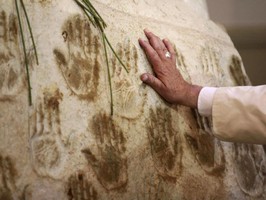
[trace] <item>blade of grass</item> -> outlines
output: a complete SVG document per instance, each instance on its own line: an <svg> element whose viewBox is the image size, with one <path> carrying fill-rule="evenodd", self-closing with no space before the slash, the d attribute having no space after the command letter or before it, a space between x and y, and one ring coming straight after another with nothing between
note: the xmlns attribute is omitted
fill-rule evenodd
<svg viewBox="0 0 266 200"><path fill-rule="evenodd" d="M19 10L18 6L18 2L17 1L19 0L15 0L16 10L18 17L19 24L21 37L22 39L23 50L24 54L25 64L27 75L28 89L29 104L31 107L32 103L31 86L30 79L28 63L27 55L26 51L26 47L25 44L23 31L22 26Z"/></svg>
<svg viewBox="0 0 266 200"><path fill-rule="evenodd" d="M104 29L108 26L94 7L89 0L75 0L75 2L79 5L86 15L91 23L92 23L94 27L98 28L101 33L104 47L106 63L107 67L108 77L110 94L111 102L111 115L113 115L113 98L112 85L108 57L106 43L106 41L108 45L115 56L123 67L127 73L129 73L126 67L119 57L116 53L108 39L104 32Z"/></svg>
<svg viewBox="0 0 266 200"><path fill-rule="evenodd" d="M87 1L83 0L82 0L83 4L87 7L86 8L88 11L93 17L95 20L95 18L99 21L101 21L101 17L100 19L98 15L97 17L97 13L95 13L95 12L88 3Z"/></svg>
<svg viewBox="0 0 266 200"><path fill-rule="evenodd" d="M96 25L93 19L87 12L89 12L91 14L89 9L82 3L78 0L75 0L75 1L81 8L89 19L90 23L91 22L95 28L96 26Z"/></svg>
<svg viewBox="0 0 266 200"><path fill-rule="evenodd" d="M92 18L93 16L94 22L98 28L99 28L101 32L103 32L105 27L104 26L105 22L96 14L98 13L94 13L96 12L91 8L90 4L88 4L88 2L84 0L82 0L86 7L86 9L90 14Z"/></svg>
<svg viewBox="0 0 266 200"><path fill-rule="evenodd" d="M113 114L113 98L112 85L110 71L109 63L108 58L107 50L105 40L103 32L102 34L102 38L104 46L105 56L107 67L108 76L109 88L110 92L111 106L111 117Z"/></svg>
<svg viewBox="0 0 266 200"><path fill-rule="evenodd" d="M37 65L39 65L38 57L35 43L31 27L27 13L26 9L25 8L23 0L20 0L24 13L25 14L28 28L29 29L32 42L34 49L34 51L36 59Z"/></svg>
<svg viewBox="0 0 266 200"><path fill-rule="evenodd" d="M104 32L104 27L106 27L107 26L103 19L102 19L100 15L94 7L90 2L89 0L82 0L84 4L83 4L77 0L75 0L83 9L83 10L85 13L89 18L92 23L96 24L98 28L99 28L102 33L104 37L105 41L107 41L108 45L111 49L115 56L126 71L128 73L129 73L126 67L119 57L116 53L111 44L106 36ZM95 21L93 23L93 20L91 18L85 11L89 12L93 17ZM103 24L103 26L100 22L101 21ZM100 19L100 21L99 22L99 17Z"/></svg>
<svg viewBox="0 0 266 200"><path fill-rule="evenodd" d="M103 25L104 29L105 27L106 29L107 25L101 16L95 8L91 3L89 0L82 0L88 3L87 4L92 10L93 8L93 10L100 19L102 21Z"/></svg>
<svg viewBox="0 0 266 200"><path fill-rule="evenodd" d="M128 73L129 73L128 69L126 67L119 57L116 53L108 39L104 33L103 32L104 36L104 37L108 45L111 49L114 54L120 63L126 71Z"/></svg>

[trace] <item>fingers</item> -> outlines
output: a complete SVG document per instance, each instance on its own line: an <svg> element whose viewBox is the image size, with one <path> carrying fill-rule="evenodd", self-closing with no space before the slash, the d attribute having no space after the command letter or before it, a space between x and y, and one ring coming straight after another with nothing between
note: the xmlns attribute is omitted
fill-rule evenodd
<svg viewBox="0 0 266 200"><path fill-rule="evenodd" d="M142 81L151 87L157 92L160 94L161 94L164 88L164 86L163 82L154 76L150 74L146 73L144 74L142 74L141 77L140 77Z"/></svg>
<svg viewBox="0 0 266 200"><path fill-rule="evenodd" d="M146 29L145 28L144 32L149 41L150 44L162 59L165 58L165 53L168 51L165 45L161 39L157 36L148 30Z"/></svg>
<svg viewBox="0 0 266 200"><path fill-rule="evenodd" d="M150 42L145 41L141 39L139 39L139 43L140 45L143 49L148 59L151 64L155 69L155 70L160 66L162 66L162 63L160 58L158 54L154 49L149 43Z"/></svg>
<svg viewBox="0 0 266 200"><path fill-rule="evenodd" d="M167 39L163 39L163 42L167 49L170 53L171 54L171 58L174 59L176 58L176 53L174 48L170 41Z"/></svg>

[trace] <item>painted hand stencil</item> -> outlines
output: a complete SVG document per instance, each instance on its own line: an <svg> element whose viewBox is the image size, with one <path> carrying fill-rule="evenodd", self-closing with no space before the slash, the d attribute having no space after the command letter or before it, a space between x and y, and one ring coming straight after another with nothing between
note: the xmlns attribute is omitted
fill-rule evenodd
<svg viewBox="0 0 266 200"><path fill-rule="evenodd" d="M11 157L3 157L1 154L0 157L0 199L6 200L11 199L19 199L18 191L16 185L16 179L18 175L16 170L14 164L10 158Z"/></svg>
<svg viewBox="0 0 266 200"><path fill-rule="evenodd" d="M68 189L68 199L71 200L96 200L98 199L98 195L97 192L93 186L88 180L88 178L85 174L81 172L80 174L79 172L70 176L68 184L69 184Z"/></svg>
<svg viewBox="0 0 266 200"><path fill-rule="evenodd" d="M225 81L224 79L225 75L224 71L220 64L219 57L218 53L213 49L209 46L207 46L202 49L200 57L201 57L201 69L203 74L204 79L206 79L207 83L212 85L209 86L223 86Z"/></svg>
<svg viewBox="0 0 266 200"><path fill-rule="evenodd" d="M244 144L234 144L234 148L235 152L233 160L234 162L234 172L236 175L237 182L241 190L245 193L252 197L257 197L261 196L264 190L265 176L265 167L266 169L265 155L263 151L259 146Z"/></svg>
<svg viewBox="0 0 266 200"><path fill-rule="evenodd" d="M44 99L39 101L38 107L35 112L33 118L34 127L33 132L30 139L30 145L32 160L33 167L37 174L41 176L47 176L53 178L59 178L65 163L66 159L65 145L62 139L61 127L60 122L60 118L59 101L61 100L62 96L58 89L54 91L45 91L43 95L44 95Z"/></svg>
<svg viewBox="0 0 266 200"><path fill-rule="evenodd" d="M117 53L121 60L125 63L129 73L128 73L122 68L120 63L114 55L111 60L111 64L113 71L111 80L113 84L114 102L114 108L116 113L121 116L130 119L135 119L143 112L144 100L145 102L144 95L140 90L140 87L138 71L138 55L137 48L132 44L130 40L123 43L119 43L117 49Z"/></svg>
<svg viewBox="0 0 266 200"><path fill-rule="evenodd" d="M191 83L191 78L188 71L188 67L186 63L185 62L184 56L180 53L179 49L178 51L175 45L174 47L176 54L176 59L177 67L179 70L181 74L184 79L185 80L190 83Z"/></svg>
<svg viewBox="0 0 266 200"><path fill-rule="evenodd" d="M84 19L79 15L77 15L67 20L62 29L62 35L64 39L67 46L68 52L67 54L62 53L62 51L58 49L54 49L53 53L54 53L56 61L61 71L66 82L73 94L81 99L85 99L89 101L93 101L97 96L98 87L99 83L99 71L102 64L101 58L104 58L100 42L100 39L96 33L94 35L91 25Z"/></svg>
<svg viewBox="0 0 266 200"><path fill-rule="evenodd" d="M196 160L205 172L209 174L209 175L220 176L224 173L225 167L225 158L224 151L221 144L220 140L215 139L211 132L211 122L208 118L200 116L197 110L192 110L194 120L190 123L191 128L190 132L185 135L186 140L189 147L192 151L193 155L194 155ZM197 124L195 127L195 122Z"/></svg>
<svg viewBox="0 0 266 200"><path fill-rule="evenodd" d="M127 165L126 148L125 146L126 140L120 128L111 117L104 114L98 114L93 118L93 122L92 126L93 130L93 134L96 140L98 153L94 155L93 151L89 148L82 150L82 151L87 159L89 164L92 168L97 176L99 181L107 190L111 190L120 188L126 185L128 180L127 169Z"/></svg>
<svg viewBox="0 0 266 200"><path fill-rule="evenodd" d="M169 178L175 179L181 174L182 166L182 153L181 144L178 133L174 131L172 123L172 117L169 109L157 107L155 111L154 110L150 110L149 122L147 128L150 145L152 155L155 167L160 175L164 177Z"/></svg>
<svg viewBox="0 0 266 200"><path fill-rule="evenodd" d="M244 73L242 67L242 62L240 58L234 55L233 55L231 59L231 62L229 67L230 71L231 78L232 78L236 86L242 86L251 85L250 81L249 81L247 76Z"/></svg>
<svg viewBox="0 0 266 200"><path fill-rule="evenodd" d="M24 84L25 78L24 68L22 65L21 57L21 53L19 47L19 33L17 17L13 14L8 14L4 11L0 11L0 69L0 101L11 100L16 95L21 92L22 88L25 87L25 82Z"/></svg>

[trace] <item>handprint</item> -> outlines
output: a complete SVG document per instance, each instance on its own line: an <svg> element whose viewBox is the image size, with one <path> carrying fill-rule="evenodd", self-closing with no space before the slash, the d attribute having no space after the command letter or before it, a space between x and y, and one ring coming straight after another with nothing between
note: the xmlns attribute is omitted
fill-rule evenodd
<svg viewBox="0 0 266 200"><path fill-rule="evenodd" d="M25 87L24 81L25 77L24 68L22 64L22 60L19 45L18 23L17 18L14 14L7 14L3 9L0 13L0 71L0 100L9 99L14 97L21 92L22 88Z"/></svg>
<svg viewBox="0 0 266 200"><path fill-rule="evenodd" d="M93 29L86 19L81 17L80 15L76 15L68 20L63 26L62 35L67 46L68 50L67 54L62 53L61 49L54 49L53 53L54 53L56 61L60 69L67 84L72 92L81 99L85 99L89 101L94 101L97 95L99 80L99 72L102 62L101 58L104 57L101 46L99 37L94 32L93 34Z"/></svg>
<svg viewBox="0 0 266 200"><path fill-rule="evenodd" d="M164 190L162 180L155 175L157 174L152 174L154 175L144 175L146 176L142 179L141 184L136 185L136 187L137 187L135 192L136 196L135 200L164 200L171 199L167 196L169 196Z"/></svg>
<svg viewBox="0 0 266 200"><path fill-rule="evenodd" d="M224 81L225 74L223 69L220 65L218 56L216 52L211 47L207 46L206 47L202 49L201 56L202 70L204 78L208 81L208 83L214 84L216 86L220 86L224 85Z"/></svg>
<svg viewBox="0 0 266 200"><path fill-rule="evenodd" d="M113 86L114 108L116 113L123 117L130 119L134 119L138 117L143 111L144 103L145 99L144 98L145 94L140 89L140 85L138 71L138 54L137 49L128 39L126 42L118 44L117 53L120 58L126 65L127 69L130 73L126 73L122 66L114 55L111 60L111 65L113 70L111 81L113 82Z"/></svg>
<svg viewBox="0 0 266 200"><path fill-rule="evenodd" d="M81 172L78 172L70 176L69 180L68 197L69 200L96 200L98 199L98 195L97 192L93 186L88 180L88 178L85 173Z"/></svg>
<svg viewBox="0 0 266 200"><path fill-rule="evenodd" d="M241 60L237 56L233 55L231 59L231 62L229 67L230 71L231 78L232 78L236 86L244 86L249 85L251 84L248 78L244 73L242 69L242 64Z"/></svg>
<svg viewBox="0 0 266 200"><path fill-rule="evenodd" d="M180 54L180 52L179 49L178 51L175 45L174 47L176 54L176 58L177 66L180 71L180 74L181 72L183 78L188 82L191 83L191 81L192 81L189 73L188 70L187 63L186 65L184 57L181 52Z"/></svg>
<svg viewBox="0 0 266 200"><path fill-rule="evenodd" d="M178 134L174 131L172 123L172 117L169 109L165 108L165 109L159 107L154 111L150 110L149 122L147 128L150 145L152 155L155 167L161 176L176 179L181 172L182 166L182 150L180 138Z"/></svg>
<svg viewBox="0 0 266 200"><path fill-rule="evenodd" d="M97 146L97 153L93 153L93 151L89 148L82 150L90 165L93 169L99 181L107 190L111 190L120 188L126 185L128 180L127 169L127 158L125 154L126 150L125 144L126 140L120 128L111 117L101 113L95 116L92 123L93 133L95 137Z"/></svg>
<svg viewBox="0 0 266 200"><path fill-rule="evenodd" d="M253 197L255 197L259 196L263 193L264 187L264 182L265 180L263 172L263 166L265 169L265 160L261 159L266 156L262 154L256 154L260 152L256 149L255 145L241 144L234 144L234 147L235 153L233 161L234 161L234 168L236 176L237 181L239 186L243 192Z"/></svg>
<svg viewBox="0 0 266 200"><path fill-rule="evenodd" d="M1 154L0 157L0 199L19 199L18 192L16 185L17 172L14 165L12 161L9 156L3 157Z"/></svg>
<svg viewBox="0 0 266 200"><path fill-rule="evenodd" d="M42 176L48 176L52 178L58 178L61 172L63 166L66 160L65 145L62 139L61 127L60 122L60 118L59 101L61 100L62 96L58 89L47 89L44 93L44 99L39 101L37 109L33 116L34 124L33 132L30 139L30 146L31 150L32 162L34 168L37 173Z"/></svg>
<svg viewBox="0 0 266 200"><path fill-rule="evenodd" d="M222 175L225 169L225 158L224 151L222 147L221 142L214 138L210 125L210 121L208 118L200 116L197 110L192 110L193 115L193 119L190 125L191 129L190 132L185 134L185 137L190 148L196 160L205 172L211 175L219 176Z"/></svg>

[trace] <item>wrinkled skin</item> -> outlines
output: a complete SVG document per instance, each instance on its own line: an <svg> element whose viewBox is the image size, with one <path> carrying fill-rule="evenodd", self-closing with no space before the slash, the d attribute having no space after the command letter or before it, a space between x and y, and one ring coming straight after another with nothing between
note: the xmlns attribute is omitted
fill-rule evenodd
<svg viewBox="0 0 266 200"><path fill-rule="evenodd" d="M195 85L190 84L184 80L182 76L176 66L176 53L173 46L168 39L164 39L162 40L157 36L145 28L144 32L148 40L148 41L142 40L144 39L139 39L139 43L146 55L153 69L155 75L147 73L142 74L140 78L145 83L151 87L163 98L170 103L178 104L191 107L193 108L197 108L197 102L200 91L202 87ZM166 57L166 52L170 52L170 57Z"/></svg>

